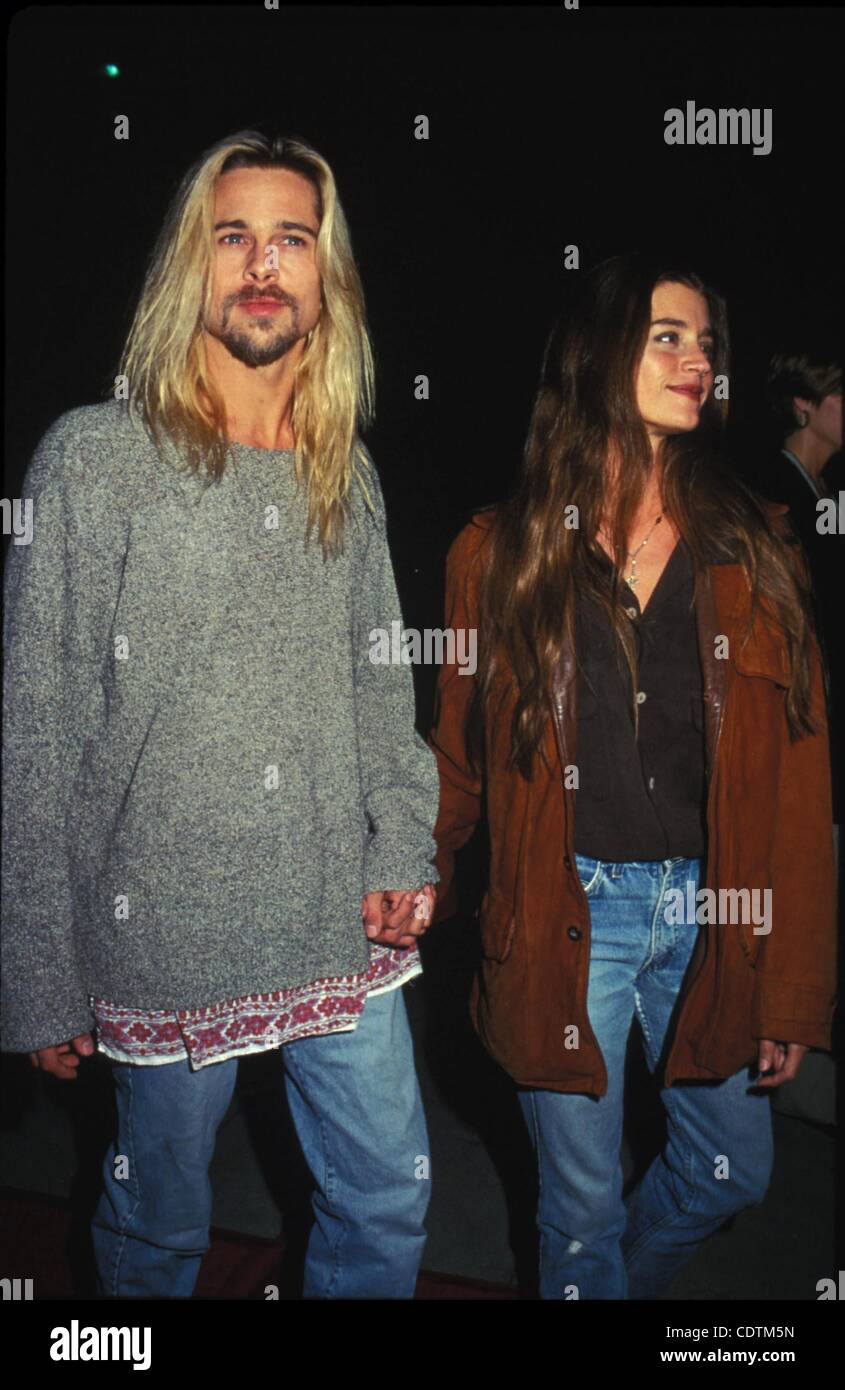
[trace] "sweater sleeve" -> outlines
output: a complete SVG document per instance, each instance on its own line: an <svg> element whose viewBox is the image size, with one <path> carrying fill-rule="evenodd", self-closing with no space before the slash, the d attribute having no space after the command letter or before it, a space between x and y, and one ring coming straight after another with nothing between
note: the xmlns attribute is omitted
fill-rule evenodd
<svg viewBox="0 0 845 1390"><path fill-rule="evenodd" d="M370 656L376 652L376 629L390 636L397 621L402 632L403 621L388 544L384 502L375 468L370 468L365 481L375 508L375 516L368 513L360 587L353 600L353 638L358 742L365 806L371 832L365 856L363 892L419 889L426 883L437 883L439 876L433 862L436 847L433 836L438 807L439 787L435 757L415 728L415 693L411 665L374 662Z"/></svg>
<svg viewBox="0 0 845 1390"><path fill-rule="evenodd" d="M40 441L24 477L21 496L32 501L33 531L29 544L10 544L5 568L4 643L2 858L2 1045L9 1051L31 1051L64 1043L93 1025L75 942L71 865L72 838L66 825L71 793L79 769L86 729L84 716L91 706L114 603L104 551L107 540L97 522L97 482L87 470L72 411L55 422Z"/></svg>

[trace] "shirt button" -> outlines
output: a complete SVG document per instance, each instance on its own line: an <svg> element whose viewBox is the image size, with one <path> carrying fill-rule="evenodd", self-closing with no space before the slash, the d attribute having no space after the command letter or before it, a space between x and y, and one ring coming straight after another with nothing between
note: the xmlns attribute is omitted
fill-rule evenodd
<svg viewBox="0 0 845 1390"><path fill-rule="evenodd" d="M580 940L582 936L582 930L576 926L571 925L567 929L567 935L571 941L575 941Z"/></svg>
<svg viewBox="0 0 845 1390"><path fill-rule="evenodd" d="M637 691L636 694L636 702L641 705L646 699L646 693L643 691Z"/></svg>
<svg viewBox="0 0 845 1390"><path fill-rule="evenodd" d="M632 606L625 609L626 613L631 619L635 619L637 616L637 609Z"/></svg>
<svg viewBox="0 0 845 1390"><path fill-rule="evenodd" d="M649 790L653 790L654 786L655 780L653 776L651 776L648 782Z"/></svg>
<svg viewBox="0 0 845 1390"><path fill-rule="evenodd" d="M564 864L567 869L571 869L572 865L571 857L568 855L564 855Z"/></svg>

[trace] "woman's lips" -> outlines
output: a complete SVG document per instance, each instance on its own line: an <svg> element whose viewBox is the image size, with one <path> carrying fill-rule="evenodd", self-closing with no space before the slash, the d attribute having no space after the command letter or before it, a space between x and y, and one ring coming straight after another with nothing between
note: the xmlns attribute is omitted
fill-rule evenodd
<svg viewBox="0 0 845 1390"><path fill-rule="evenodd" d="M701 392L698 388L678 387L673 387L671 386L668 388L680 394L684 394L697 401L699 401L701 397Z"/></svg>

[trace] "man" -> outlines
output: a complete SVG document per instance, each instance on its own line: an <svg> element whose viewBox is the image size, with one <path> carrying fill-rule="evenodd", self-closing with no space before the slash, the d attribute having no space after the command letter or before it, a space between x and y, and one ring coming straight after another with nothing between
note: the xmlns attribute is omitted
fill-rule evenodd
<svg viewBox="0 0 845 1390"><path fill-rule="evenodd" d="M819 527L819 499L835 499L835 490L830 481L828 464L842 449L842 397L841 366L834 346L822 338L776 352L770 360L767 383L770 411L782 447L755 470L754 483L766 498L789 505L789 520L804 549L810 572L815 621L825 662L830 743L834 848L839 859L842 817L842 770L843 671L841 603L843 535ZM784 1113L828 1125L836 1124L836 1055L815 1051L809 1053L799 1074L773 1097L773 1106Z"/></svg>
<svg viewBox="0 0 845 1390"><path fill-rule="evenodd" d="M840 605L842 542L839 536L818 528L820 498L834 499L834 493L825 475L829 462L842 449L842 404L841 367L833 354L820 346L814 350L779 352L771 358L768 376L769 405L782 443L778 454L755 474L755 483L766 498L789 505L789 518L806 554L812 581L816 622L827 668L834 822L841 825L841 620Z"/></svg>
<svg viewBox="0 0 845 1390"><path fill-rule="evenodd" d="M66 412L41 439L23 485L36 514L32 545L10 548L6 601L3 1046L68 1080L94 1042L113 1060L119 1131L107 1156L93 1236L101 1292L115 1296L190 1296L208 1240L211 1194L207 1175L217 1129L232 1096L238 1055L281 1046L290 1108L317 1186L304 1286L305 1297L412 1297L425 1239L429 1151L401 986L421 970L416 943L432 916L438 782L435 759L415 729L411 671L369 661L369 631L401 619L378 480L355 429L372 411L372 365L361 288L331 168L310 146L245 131L217 143L187 173L166 216L124 352L115 401Z"/></svg>

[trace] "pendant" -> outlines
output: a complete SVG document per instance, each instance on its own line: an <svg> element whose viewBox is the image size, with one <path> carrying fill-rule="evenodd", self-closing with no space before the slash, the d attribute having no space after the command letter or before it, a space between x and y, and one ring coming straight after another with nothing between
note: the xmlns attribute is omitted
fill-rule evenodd
<svg viewBox="0 0 845 1390"><path fill-rule="evenodd" d="M639 578L636 576L632 576L626 581L630 588L635 588L639 582Z"/></svg>

